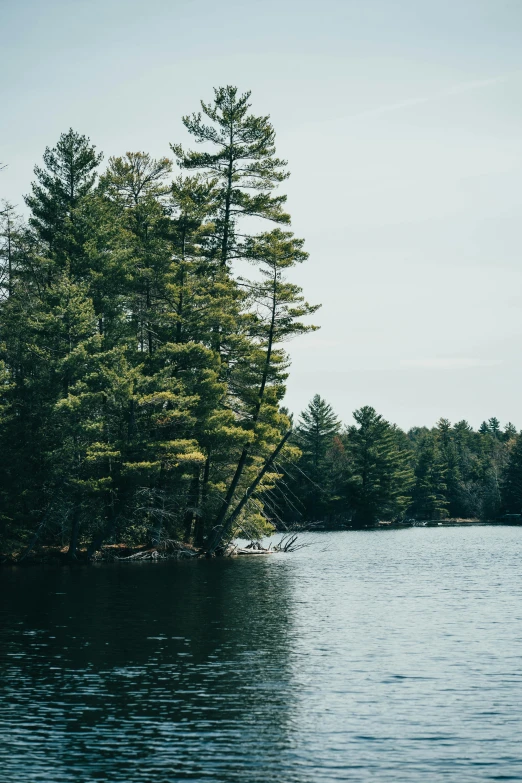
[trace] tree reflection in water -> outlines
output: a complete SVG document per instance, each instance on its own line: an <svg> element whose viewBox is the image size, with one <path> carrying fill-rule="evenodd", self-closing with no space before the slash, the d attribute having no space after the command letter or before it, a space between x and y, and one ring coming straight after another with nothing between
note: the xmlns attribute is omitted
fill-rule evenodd
<svg viewBox="0 0 522 783"><path fill-rule="evenodd" d="M40 568L7 571L1 574L5 596L9 592L9 608L3 611L1 637L5 672L0 687L3 702L1 764L8 779L146 781L200 780L301 781L309 779L284 767L282 756L292 756L289 714L294 698L289 664L292 616L286 564L251 559L239 560L124 565L59 570Z"/></svg>

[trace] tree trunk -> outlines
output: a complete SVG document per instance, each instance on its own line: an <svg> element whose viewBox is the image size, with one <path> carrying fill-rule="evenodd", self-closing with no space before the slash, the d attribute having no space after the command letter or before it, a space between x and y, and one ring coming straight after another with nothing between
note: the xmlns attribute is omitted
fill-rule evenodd
<svg viewBox="0 0 522 783"><path fill-rule="evenodd" d="M252 419L254 430L257 423L261 409L269 373L274 340L277 300L277 269L274 274L274 283L272 307L271 320L267 343L267 349L264 368L262 376L257 400ZM249 454L250 444L247 443L243 448L237 467L230 486L220 508L214 524L214 530L218 529L222 526L234 495L236 489L241 477Z"/></svg>
<svg viewBox="0 0 522 783"><path fill-rule="evenodd" d="M200 468L198 466L194 468L194 473L189 491L188 503L189 507L186 512L185 517L185 530L184 539L185 543L191 543L193 531L194 520L197 520L200 515L199 503L200 487Z"/></svg>
<svg viewBox="0 0 522 783"><path fill-rule="evenodd" d="M196 517L194 531L194 543L197 547L201 547L203 544L205 531L204 528L204 519L203 514L207 511L208 487L211 459L211 453L209 449L205 463L201 488L201 495L200 512Z"/></svg>
<svg viewBox="0 0 522 783"><path fill-rule="evenodd" d="M226 521L219 527L215 526L212 533L209 537L209 542L207 546L207 555L212 556L223 541L232 531L234 523L244 507L255 491L262 479L277 457L290 436L293 430L288 430L261 470L246 491L238 504Z"/></svg>
<svg viewBox="0 0 522 783"><path fill-rule="evenodd" d="M233 165L232 153L233 135L233 128L231 124L230 129L230 156L228 164L227 181L227 189L225 199L225 210L221 256L221 263L222 269L226 267L228 256L229 230L230 226L230 209L232 189Z"/></svg>

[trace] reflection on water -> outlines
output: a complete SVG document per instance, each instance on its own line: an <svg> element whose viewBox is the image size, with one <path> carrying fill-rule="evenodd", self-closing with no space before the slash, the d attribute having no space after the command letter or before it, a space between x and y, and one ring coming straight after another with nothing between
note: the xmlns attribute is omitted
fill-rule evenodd
<svg viewBox="0 0 522 783"><path fill-rule="evenodd" d="M5 569L0 574L0 779L12 782L141 781L164 783L182 780L259 783L308 783L326 781L451 781L522 780L521 738L522 710L522 529L477 527L317 534L314 546L290 555L220 561L112 565L70 569L43 568Z"/></svg>

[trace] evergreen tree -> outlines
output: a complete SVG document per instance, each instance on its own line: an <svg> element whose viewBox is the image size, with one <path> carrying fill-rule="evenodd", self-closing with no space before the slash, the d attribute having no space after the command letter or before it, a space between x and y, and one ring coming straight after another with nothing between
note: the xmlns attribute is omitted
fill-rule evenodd
<svg viewBox="0 0 522 783"><path fill-rule="evenodd" d="M287 162L275 157L275 132L267 116L255 116L248 113L250 92L238 96L237 87L228 86L214 90L214 102L208 104L201 101L202 112L183 117L184 125L197 143L211 145L212 151L184 151L181 145L170 145L182 168L202 171L216 183L216 233L215 254L223 268L236 258L242 257L242 237L237 229L241 217L260 217L279 223L289 223L289 216L283 211L286 195L271 196L272 190L289 176L284 170Z"/></svg>
<svg viewBox="0 0 522 783"><path fill-rule="evenodd" d="M96 321L91 302L85 294L84 286L73 283L66 269L50 285L42 289L38 295L20 286L3 309L1 336L5 363L10 369L11 381L7 399L10 408L17 416L11 416L2 435L9 444L9 463L6 467L5 479L9 482L12 495L11 507L23 530L25 524L38 517L59 492L63 498L61 512L67 513L70 486L79 464L78 451L64 460L63 455L70 442L56 419L56 411L70 396L71 389L91 378L93 354L102 350L96 333Z"/></svg>
<svg viewBox="0 0 522 783"><path fill-rule="evenodd" d="M461 495L461 477L459 461L459 456L455 440L455 433L449 420L441 418L437 424L436 436L438 443L438 450L442 464L444 480L444 493L447 507L451 516L460 516L462 512Z"/></svg>
<svg viewBox="0 0 522 783"><path fill-rule="evenodd" d="M341 425L331 406L316 393L307 407L301 414L296 431L296 441L302 452L300 467L308 477L299 481L299 495L304 505L307 518L316 519L329 510L329 491L333 466L328 458L333 447ZM343 449L342 443L338 442L337 448Z"/></svg>
<svg viewBox="0 0 522 783"><path fill-rule="evenodd" d="M295 238L291 233L276 229L248 241L248 259L260 269L261 281L247 284L256 309L252 311L250 331L254 340L250 350L230 376L230 388L236 400L236 411L240 411L245 427L245 438L233 476L216 517L210 548L214 548L227 530L225 519L252 455L250 467L255 472L260 458L266 460L281 436L281 428L288 428L289 422L279 409L279 402L283 397L288 362L281 345L293 337L316 329L300 320L318 310L305 301L300 288L284 279L287 271L308 257L303 248L303 241ZM247 470L245 477L248 482L252 477Z"/></svg>
<svg viewBox="0 0 522 783"><path fill-rule="evenodd" d="M518 435L511 449L502 484L503 506L508 513L522 513L522 436Z"/></svg>
<svg viewBox="0 0 522 783"><path fill-rule="evenodd" d="M320 395L316 394L307 407L301 414L296 433L299 445L303 453L303 462L307 463L313 474L312 478L316 480L320 478L320 470L327 453L340 429L340 423L332 408Z"/></svg>
<svg viewBox="0 0 522 783"><path fill-rule="evenodd" d="M3 202L3 207L0 211L0 301L10 296L14 287L17 268L17 257L20 252L22 227L20 218L16 213L13 205L8 202Z"/></svg>
<svg viewBox="0 0 522 783"><path fill-rule="evenodd" d="M491 434L497 439L501 439L501 434L500 421L495 417L493 417L488 420L488 429Z"/></svg>
<svg viewBox="0 0 522 783"><path fill-rule="evenodd" d="M347 487L347 500L354 513L353 521L356 526L371 525L381 518L393 519L401 516L411 501L410 492L413 481L413 472L409 463L409 453L398 448L396 433L390 424L385 420L370 406L366 406L354 412L355 425L348 427L344 438L348 462Z"/></svg>
<svg viewBox="0 0 522 783"><path fill-rule="evenodd" d="M171 263L171 248L168 237L168 223L164 198L170 189L165 180L171 169L171 162L166 158L157 160L142 152L129 153L124 157L110 158L108 168L101 180L101 190L116 207L123 231L121 239L127 255L133 261L127 271L130 287L128 303L131 308L132 322L141 352L152 354L157 342L157 321L158 304L163 303L166 279Z"/></svg>
<svg viewBox="0 0 522 783"><path fill-rule="evenodd" d="M411 491L412 503L407 512L417 519L440 519L448 516L448 501L446 497L447 491L445 462L436 440L431 433L424 436L418 446L415 463L415 482Z"/></svg>
<svg viewBox="0 0 522 783"><path fill-rule="evenodd" d="M43 157L45 168L35 167L36 180L32 184L32 192L24 198L31 211L30 224L54 261L61 267L69 260L73 277L82 276L86 272L83 262L83 245L87 239L80 209L82 200L92 193L96 179L96 170L103 156L96 153L88 138L70 129L67 133L61 135L56 147L46 149Z"/></svg>

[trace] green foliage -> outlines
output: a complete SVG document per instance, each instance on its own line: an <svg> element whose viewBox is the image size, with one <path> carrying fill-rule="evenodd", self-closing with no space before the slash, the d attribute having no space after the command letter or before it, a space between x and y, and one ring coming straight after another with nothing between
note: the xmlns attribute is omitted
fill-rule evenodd
<svg viewBox="0 0 522 783"><path fill-rule="evenodd" d="M341 425L332 408L320 395L315 395L307 407L301 414L296 431L296 441L302 453L300 467L310 479L304 486L300 494L300 500L307 517L311 519L318 519L332 510L333 504L331 499L332 467L331 452L334 448L343 449L341 442L337 439Z"/></svg>
<svg viewBox="0 0 522 783"><path fill-rule="evenodd" d="M279 229L257 233L241 219L257 217L288 225L289 217L282 209L286 196L272 192L288 175L275 155L274 132L268 118L250 115L248 97L229 87L216 90L214 104L201 104L208 126L198 114L183 120L197 142L209 141L212 152L186 153L172 146L182 168L196 170L189 176L171 179L172 161L136 151L111 159L97 181L100 156L87 138L69 129L52 149L47 148L26 201L31 211L28 226L21 225L8 204L1 214L0 261L0 547L18 549L30 541L67 547L72 558L83 545L92 553L106 541L121 540L137 544L182 537L202 546L211 531L222 542L239 528L258 535L272 528L267 500L278 474L269 470L248 503L233 512L290 425L281 405L289 363L283 343L314 328L304 320L315 311L285 275L308 258L301 240ZM238 257L251 263L254 279L237 278L232 265ZM295 446L286 446L285 453L296 455Z"/></svg>
<svg viewBox="0 0 522 783"><path fill-rule="evenodd" d="M412 501L407 513L418 519L440 519L448 516L447 485L446 481L447 469L436 437L429 433L420 440L416 453L415 476L415 482L412 489Z"/></svg>
<svg viewBox="0 0 522 783"><path fill-rule="evenodd" d="M255 116L248 113L250 93L239 95L235 86L214 89L214 101L210 103L201 102L202 111L183 118L184 125L198 144L210 145L209 151L184 151L181 145L170 145L182 168L203 171L207 177L213 179L216 188L215 217L216 230L213 246L214 254L223 266L243 256L242 237L238 229L242 217L258 217L279 223L290 223L289 215L283 211L286 195L272 195L272 190L289 176L285 170L286 162L276 157L275 146L275 132L267 116Z"/></svg>
<svg viewBox="0 0 522 783"><path fill-rule="evenodd" d="M465 419L453 425L442 417L434 428L416 427L406 433L382 419L372 408L366 407L353 413L357 423L337 435L339 421L330 407L317 394L303 413L297 431L301 454L281 468L280 491L286 498L279 502L279 513L286 524L318 522L328 525L366 526L383 519L441 520L448 517L463 518L498 519L503 512L522 513L522 451L515 427L510 423L502 429L497 419L493 418L476 432Z"/></svg>
<svg viewBox="0 0 522 783"><path fill-rule="evenodd" d="M410 454L400 447L396 430L370 406L366 406L353 413L356 424L347 428L345 438L348 465L347 476L347 500L354 513L354 523L363 527L373 523L380 519L395 519L402 516L410 501L410 490L413 480L413 476L409 461Z"/></svg>
<svg viewBox="0 0 522 783"><path fill-rule="evenodd" d="M514 513L518 514L522 513L522 436L518 435L513 439L510 449L508 463L504 474L502 491L504 509L509 513Z"/></svg>
<svg viewBox="0 0 522 783"><path fill-rule="evenodd" d="M82 247L86 239L81 213L81 203L93 190L96 179L96 169L101 161L103 155L97 154L87 138L71 130L61 135L55 148L46 148L43 158L45 167L35 167L36 180L32 184L32 193L24 198L31 211L30 224L37 236L44 244L51 258L61 266L67 259L71 262L78 261L82 254ZM73 275L78 271L74 264L72 269Z"/></svg>

